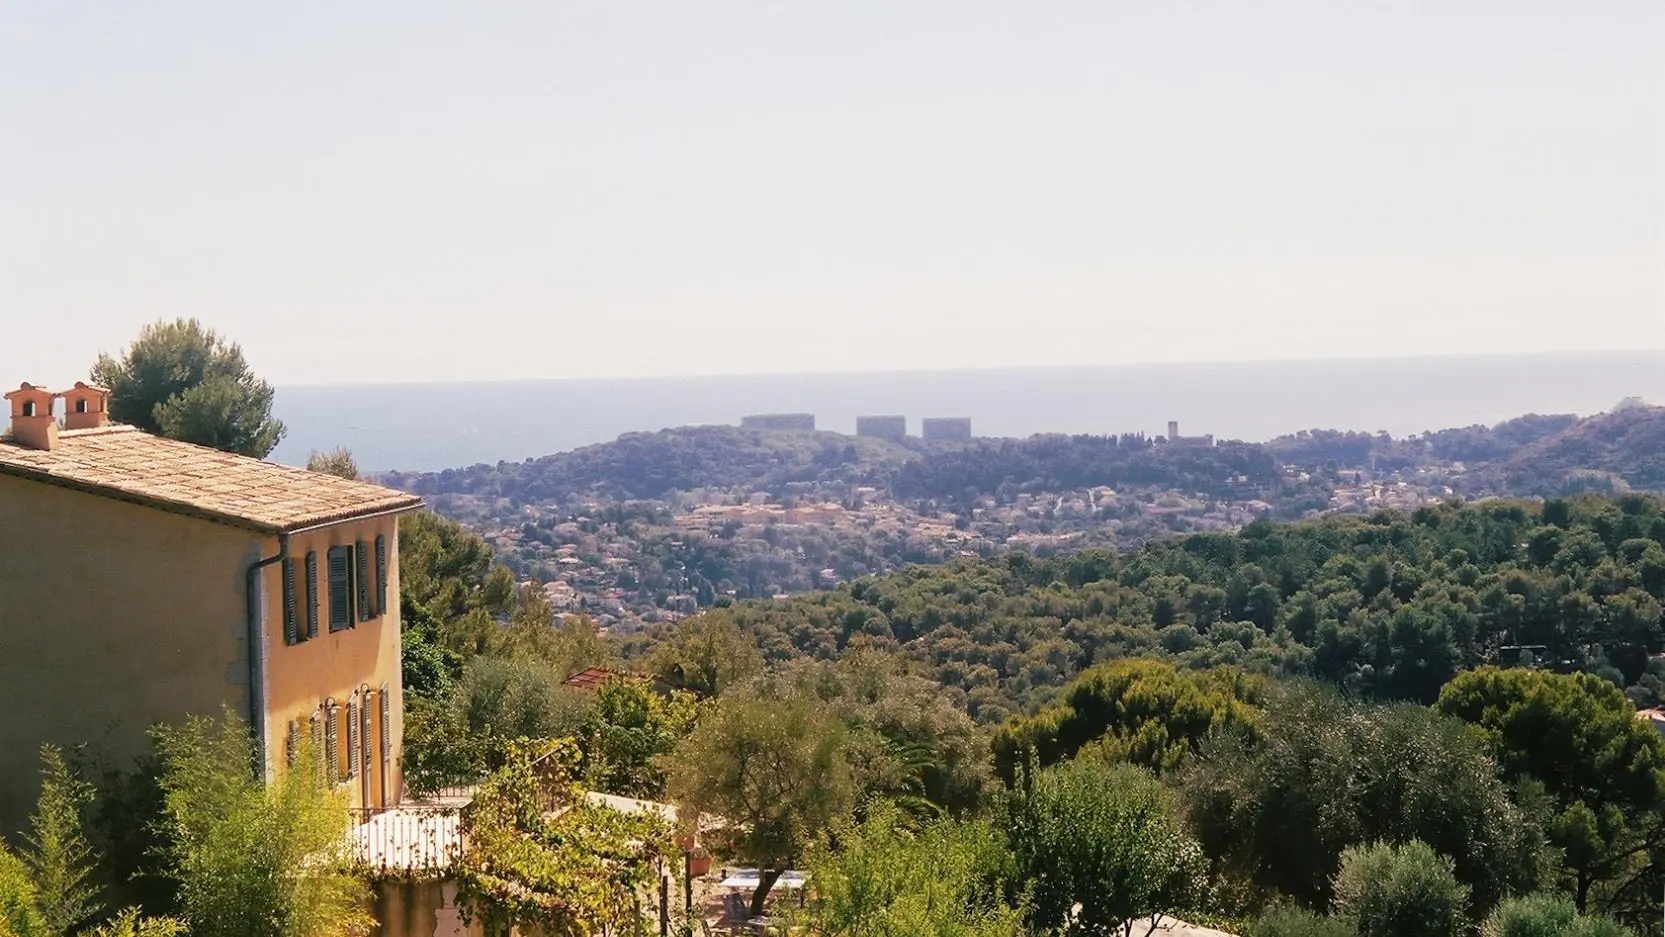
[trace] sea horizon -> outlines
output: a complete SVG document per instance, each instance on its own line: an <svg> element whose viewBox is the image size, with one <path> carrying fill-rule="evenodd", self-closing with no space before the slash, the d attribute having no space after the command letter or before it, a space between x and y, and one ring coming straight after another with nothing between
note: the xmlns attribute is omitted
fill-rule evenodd
<svg viewBox="0 0 1665 937"><path fill-rule="evenodd" d="M1174 419L1185 433L1256 441L1313 428L1384 432L1399 436L1456 426L1491 424L1527 413L1597 413L1628 397L1665 401L1665 350L1622 351L995 368L438 382L288 385L277 387L274 409L290 430L272 458L302 465L311 451L347 446L365 471L422 471L528 459L615 439L625 433L691 425L736 424L747 413L813 412L818 429L853 434L857 415L904 415L914 436L924 417L968 417L977 436L1022 437L1038 433L1159 433Z"/></svg>

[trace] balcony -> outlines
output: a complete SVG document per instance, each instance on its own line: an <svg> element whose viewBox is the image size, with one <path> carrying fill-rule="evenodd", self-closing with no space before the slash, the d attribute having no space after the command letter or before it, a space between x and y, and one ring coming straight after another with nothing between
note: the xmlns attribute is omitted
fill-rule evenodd
<svg viewBox="0 0 1665 937"><path fill-rule="evenodd" d="M445 789L429 797L390 808L353 809L348 842L353 856L376 875L395 877L441 878L462 856L464 842L460 822L460 812L473 798L472 786Z"/></svg>
<svg viewBox="0 0 1665 937"><path fill-rule="evenodd" d="M352 856L376 875L396 877L442 878L462 856L465 843L460 823L461 811L473 800L474 786L447 788L425 798L390 808L353 809L348 841ZM675 806L589 791L583 796L588 803L625 813L653 813L674 826L678 820ZM558 809L553 798L544 806L547 813Z"/></svg>

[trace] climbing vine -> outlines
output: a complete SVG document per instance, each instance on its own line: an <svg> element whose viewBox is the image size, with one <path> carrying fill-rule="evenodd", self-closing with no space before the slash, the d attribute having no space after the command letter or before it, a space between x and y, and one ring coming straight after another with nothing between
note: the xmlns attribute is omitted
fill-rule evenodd
<svg viewBox="0 0 1665 937"><path fill-rule="evenodd" d="M459 868L459 903L471 920L482 920L488 934L507 934L510 927L536 928L553 937L588 937L600 930L615 932L641 924L640 899L657 880L659 870L676 849L672 826L656 815L624 813L587 803L572 778L580 755L575 742L565 739L547 743L515 743L505 766L482 784L461 817L465 846Z"/></svg>

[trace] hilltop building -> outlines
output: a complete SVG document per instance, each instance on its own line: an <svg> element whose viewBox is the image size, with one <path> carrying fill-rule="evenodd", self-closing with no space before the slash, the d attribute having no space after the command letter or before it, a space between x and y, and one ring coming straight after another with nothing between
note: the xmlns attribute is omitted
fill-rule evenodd
<svg viewBox="0 0 1665 937"><path fill-rule="evenodd" d="M761 414L742 416L741 423L742 428L777 431L814 431L816 428L814 415L810 413L787 413L783 414Z"/></svg>
<svg viewBox="0 0 1665 937"><path fill-rule="evenodd" d="M1167 444L1194 447L1214 447L1214 437L1210 434L1199 436L1180 436L1179 431L1179 422L1170 420L1168 423L1166 440Z"/></svg>
<svg viewBox="0 0 1665 937"><path fill-rule="evenodd" d="M882 416L858 416L856 423L856 436L875 438L897 441L905 439L907 435L906 417L899 415L884 415Z"/></svg>
<svg viewBox="0 0 1665 937"><path fill-rule="evenodd" d="M967 418L926 418L921 421L923 439L929 441L966 441L972 439L971 419Z"/></svg>
<svg viewBox="0 0 1665 937"><path fill-rule="evenodd" d="M37 752L43 743L88 744L92 752L123 766L148 749L147 730L157 722L178 723L191 714L215 717L227 706L250 722L268 779L289 767L306 737L355 807L387 807L401 799L402 705L397 516L421 506L417 496L380 486L297 469L163 438L108 421L108 390L82 383L59 393L25 383L9 394L11 427L0 446L0 685L6 702L0 721L0 828L15 828L39 792ZM58 399L66 401L62 426L53 412Z"/></svg>

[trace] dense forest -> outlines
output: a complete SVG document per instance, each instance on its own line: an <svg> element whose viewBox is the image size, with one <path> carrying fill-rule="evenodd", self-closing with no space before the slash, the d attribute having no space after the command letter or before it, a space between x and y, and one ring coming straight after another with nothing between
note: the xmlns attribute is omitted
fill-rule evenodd
<svg viewBox="0 0 1665 937"><path fill-rule="evenodd" d="M537 590L519 589L478 538L435 516L410 517L401 530L409 723L404 762L414 791L514 773L526 739L552 740L583 785L742 819L709 843L725 860L808 870L818 885L805 908L775 912L818 935L890 920L893 932L1005 935L1145 933L1128 922L1159 914L1220 924L1250 937L1513 937L1542 934L1623 937L1656 916L1665 851L1665 739L1634 712L1661 699L1661 599L1665 597L1665 502L1649 495L1587 496L1538 502L1493 501L1284 524L1258 520L1240 532L1175 537L1123 555L1094 550L1047 559L1015 555L912 569L789 600L731 603L617 644L577 617L554 626ZM625 677L589 695L563 685L564 676L595 663L658 674L661 689ZM771 876L753 893L752 913L768 908Z"/></svg>
<svg viewBox="0 0 1665 937"><path fill-rule="evenodd" d="M715 609L707 617L730 618L757 642L769 660L833 659L855 644L898 648L981 722L995 722L1044 702L1064 683L1095 662L1142 654L1169 657L1188 667L1234 665L1256 673L1323 677L1363 696L1430 702L1454 673L1486 663L1537 661L1558 669L1598 671L1650 702L1664 673L1650 660L1661 648L1661 602L1665 600L1665 507L1653 496L1632 495L1613 500L1590 497L1534 503L1497 501L1325 519L1288 526L1258 520L1237 533L1205 534L1162 540L1126 555L1091 550L1043 560L1015 554L989 560L962 560L851 583L829 592ZM644 651L657 640L651 633L637 642Z"/></svg>

